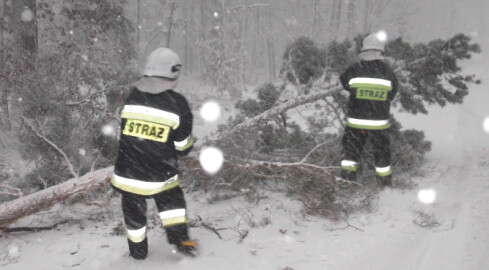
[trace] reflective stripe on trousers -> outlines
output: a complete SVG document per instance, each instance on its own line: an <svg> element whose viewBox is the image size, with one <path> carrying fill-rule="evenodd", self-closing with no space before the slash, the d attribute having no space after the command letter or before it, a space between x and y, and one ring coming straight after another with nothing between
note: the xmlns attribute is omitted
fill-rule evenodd
<svg viewBox="0 0 489 270"><path fill-rule="evenodd" d="M176 209L160 212L159 215L164 227L174 226L175 225L184 224L188 223L188 218L186 214L186 210L183 208L179 209Z"/></svg>
<svg viewBox="0 0 489 270"><path fill-rule="evenodd" d="M123 177L113 174L113 175L110 181L112 185L124 191L129 192L134 194L143 195L147 196L156 194L170 189L179 186L178 175L175 176L163 182L149 182L137 180Z"/></svg>
<svg viewBox="0 0 489 270"><path fill-rule="evenodd" d="M358 165L358 163L354 161L348 160L342 160L341 162L341 166L343 170L352 171L357 171Z"/></svg>
<svg viewBox="0 0 489 270"><path fill-rule="evenodd" d="M127 230L127 237L131 242L135 243L139 243L143 241L146 237L146 226L142 227L144 228L132 230L128 229Z"/></svg>
<svg viewBox="0 0 489 270"><path fill-rule="evenodd" d="M377 167L375 168L376 172L377 175L382 176L387 176L392 174L392 171L391 166L386 166L388 167Z"/></svg>

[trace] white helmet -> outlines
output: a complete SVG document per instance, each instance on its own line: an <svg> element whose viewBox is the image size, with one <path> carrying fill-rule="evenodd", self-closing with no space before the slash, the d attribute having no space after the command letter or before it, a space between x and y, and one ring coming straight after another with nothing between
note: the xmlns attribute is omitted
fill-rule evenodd
<svg viewBox="0 0 489 270"><path fill-rule="evenodd" d="M170 79L177 79L179 75L181 66L182 65L179 56L175 52L168 48L160 47L155 50L149 54L144 71L143 70L143 75L147 76L151 76L162 77Z"/></svg>
<svg viewBox="0 0 489 270"><path fill-rule="evenodd" d="M385 47L385 38L384 38L378 33L374 34L371 34L364 38L363 43L363 45L361 51L363 52L369 50L374 50L383 52Z"/></svg>

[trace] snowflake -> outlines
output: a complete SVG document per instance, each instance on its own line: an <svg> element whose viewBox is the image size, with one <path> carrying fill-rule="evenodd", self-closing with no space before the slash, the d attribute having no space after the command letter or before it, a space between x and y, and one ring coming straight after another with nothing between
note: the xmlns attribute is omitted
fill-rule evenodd
<svg viewBox="0 0 489 270"><path fill-rule="evenodd" d="M222 151L220 149L210 146L212 147L207 147L202 150L199 157L199 160L202 167L206 172L212 175L217 173L221 168L223 164L224 160Z"/></svg>

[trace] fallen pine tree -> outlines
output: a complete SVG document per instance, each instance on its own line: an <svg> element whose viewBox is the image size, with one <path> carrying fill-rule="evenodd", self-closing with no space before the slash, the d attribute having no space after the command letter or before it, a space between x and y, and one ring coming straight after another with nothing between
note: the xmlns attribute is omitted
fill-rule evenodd
<svg viewBox="0 0 489 270"><path fill-rule="evenodd" d="M229 186L240 181L248 185L252 179L272 178L285 179L297 179L297 185L311 191L321 191L324 187L310 188L314 184L322 184L331 167L338 163L339 149L338 144L332 144L327 147L316 148L330 138L322 131L309 134L298 129L291 133L290 125L281 124L277 118L291 109L318 101L325 101L316 108L316 119L325 119L321 112L339 111L341 98L337 101L335 95L341 91L334 79L328 86L315 86L309 89L308 94L276 103L264 102L267 106L262 106L263 110L243 117L242 121L229 124L206 143L220 146L226 153L231 153L240 159L228 159L223 171L229 170L228 174L224 173L211 177L201 172L196 158L182 159L182 169L191 168L196 174L193 179L201 180L203 188L206 192L221 183ZM442 107L448 103L461 103L468 92L468 83L479 83L473 75L463 76L457 61L470 58L471 54L480 50L477 44L470 44L470 38L463 35L457 35L448 41L436 40L429 43L412 46L399 39L393 41L387 47L387 54L392 61L402 87L394 103L407 112L428 114L425 104L438 104ZM67 181L63 183L21 198L0 205L0 227L7 227L18 219L48 208L59 202L63 202L72 197L105 186L113 168L108 167ZM425 152L430 149L430 144L424 141L424 133L414 131L400 131L400 125L395 132L398 141L394 143L394 165L403 164L409 169L420 162ZM50 140L46 133L37 132L35 122L23 117L25 124L38 140L52 147L41 150L50 149L65 160L68 165L72 163L68 154L59 147L61 143ZM289 156L285 159L274 160L273 151L281 149L298 154ZM346 51L354 49L350 43L336 43L335 46ZM255 159L256 155L266 154L269 159ZM72 165L68 166L72 174L77 175ZM322 126L317 123L316 130L324 130ZM342 113L331 116L341 119ZM303 146L297 143L297 139L302 139ZM332 54L330 56L341 56L346 54ZM315 155L306 154L316 150ZM300 159L304 155L310 159ZM324 66L325 70L332 68ZM326 204L325 209L331 205Z"/></svg>
<svg viewBox="0 0 489 270"><path fill-rule="evenodd" d="M46 209L48 209L58 203L63 202L75 196L104 187L108 183L114 167L108 167L102 169L96 170L78 178L73 178L62 183L11 201L6 202L0 205L0 229L6 228L19 219Z"/></svg>

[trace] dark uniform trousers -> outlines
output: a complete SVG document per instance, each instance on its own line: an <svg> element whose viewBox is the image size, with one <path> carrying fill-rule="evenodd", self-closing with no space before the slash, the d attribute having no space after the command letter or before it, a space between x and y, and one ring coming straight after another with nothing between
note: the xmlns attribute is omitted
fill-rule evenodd
<svg viewBox="0 0 489 270"><path fill-rule="evenodd" d="M186 209L186 204L183 192L179 186L151 196L145 196L122 191L120 191L122 196L122 209L125 223L128 230L133 230L145 227L147 223L146 217L147 205L146 199L154 199L158 212L161 213L169 210L178 209ZM187 222L170 226L164 226L169 244L177 244L183 241L189 241ZM137 258L142 258L146 257L148 246L147 236L142 242L135 243L128 239L130 253Z"/></svg>
<svg viewBox="0 0 489 270"><path fill-rule="evenodd" d="M344 160L354 161L358 164L366 143L369 139L373 146L373 152L375 165L376 169L389 167L391 164L391 151L390 129L380 130L368 130L351 128L351 127L346 126L344 135L342 139L343 153ZM343 169L341 174L343 178L356 182L357 170L349 170ZM382 183L389 182L391 181L391 174L385 175L380 175L377 172L377 180Z"/></svg>

